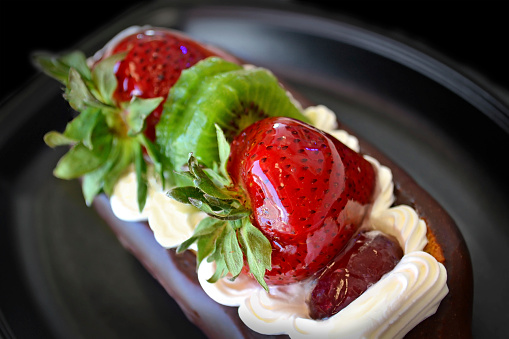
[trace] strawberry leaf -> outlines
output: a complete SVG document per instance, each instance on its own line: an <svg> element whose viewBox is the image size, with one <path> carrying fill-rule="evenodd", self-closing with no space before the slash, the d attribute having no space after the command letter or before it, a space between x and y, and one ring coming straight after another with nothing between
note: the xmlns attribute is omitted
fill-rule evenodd
<svg viewBox="0 0 509 339"><path fill-rule="evenodd" d="M222 254L223 242L226 232L224 232L226 225L222 229L221 233L218 237L215 243L215 246L213 250L207 258L207 262L215 262L216 268L215 272L212 277L206 280L210 282L215 282L220 279L224 277L229 273L224 256Z"/></svg>
<svg viewBox="0 0 509 339"><path fill-rule="evenodd" d="M225 229L225 234L224 236L221 251L222 249L222 255L225 261L228 270L233 277L233 279L237 277L241 272L244 263L243 258L243 254L241 249L237 238L237 234L231 225L228 225Z"/></svg>
<svg viewBox="0 0 509 339"><path fill-rule="evenodd" d="M103 122L104 119L99 110L94 108L88 108L83 111L67 125L64 135L76 140L81 140L84 145L92 150L93 145L92 142L92 134L95 128L99 122Z"/></svg>
<svg viewBox="0 0 509 339"><path fill-rule="evenodd" d="M266 270L271 270L271 260L272 248L269 241L258 228L256 228L247 218L243 219L243 224L239 231L241 244L248 263L250 272L259 283L263 287L268 291L268 286L263 278Z"/></svg>
<svg viewBox="0 0 509 339"><path fill-rule="evenodd" d="M71 138L68 137L64 134L54 131L50 131L44 135L44 142L49 146L53 148L58 146L69 145L75 144L78 140Z"/></svg>
<svg viewBox="0 0 509 339"><path fill-rule="evenodd" d="M102 166L95 170L84 174L82 182L82 190L86 204L89 206L92 204L94 198L102 191L104 184L104 178L106 174L111 167L111 164L107 164Z"/></svg>
<svg viewBox="0 0 509 339"><path fill-rule="evenodd" d="M214 224L214 228L212 232L211 232L206 235L198 237L197 244L198 249L197 256L197 266L206 258L210 255L217 252L219 254L222 247L223 240L225 231L228 227L227 222L219 222Z"/></svg>
<svg viewBox="0 0 509 339"><path fill-rule="evenodd" d="M87 173L96 169L106 161L111 150L112 144L112 135L103 135L105 136L95 138L93 142L93 150L80 143L71 148L59 161L54 171L55 176L62 179L74 179L82 176Z"/></svg>
<svg viewBox="0 0 509 339"><path fill-rule="evenodd" d="M224 220L223 216L221 214L222 211L215 211L208 203L202 193L198 198L190 197L188 199L189 203L190 203L197 208L202 211L211 216L215 217L219 219Z"/></svg>
<svg viewBox="0 0 509 339"><path fill-rule="evenodd" d="M102 164L106 152L97 154L86 147L82 144L79 144L74 147L60 159L54 171L55 176L62 179L74 179L80 177L88 172L94 170Z"/></svg>
<svg viewBox="0 0 509 339"><path fill-rule="evenodd" d="M43 138L48 146L53 147L64 145L72 145L81 141L83 145L90 149L93 149L92 140L92 135L94 130L98 123L100 123L102 118L100 111L94 108L87 108L69 123L67 125L63 134L53 131L47 133Z"/></svg>
<svg viewBox="0 0 509 339"><path fill-rule="evenodd" d="M147 167L146 163L144 159L143 151L141 145L137 144L139 145L134 145L134 156L135 170L137 182L137 200L140 212L143 211L147 197L148 192L147 171Z"/></svg>
<svg viewBox="0 0 509 339"><path fill-rule="evenodd" d="M189 171L183 171L181 172L172 172L173 174L173 178L178 178L179 186L176 187L181 187L185 185L193 185L194 177Z"/></svg>
<svg viewBox="0 0 509 339"><path fill-rule="evenodd" d="M194 177L194 182L195 186L202 190L205 193L209 195L214 196L221 199L231 199L231 196L228 194L223 192L223 190L215 185L213 181L209 178L205 172L200 166L198 162L191 152L189 156L188 164L190 172Z"/></svg>
<svg viewBox="0 0 509 339"><path fill-rule="evenodd" d="M74 51L60 57L45 53L36 53L33 57L34 62L43 72L59 81L65 85L67 85L68 79L69 69L72 68L76 69L83 78L87 80L91 80L91 73L86 61L86 57L81 51Z"/></svg>
<svg viewBox="0 0 509 339"><path fill-rule="evenodd" d="M204 168L203 169L203 170L208 176L216 186L227 186L231 184L231 181L229 177L224 177L222 174L218 173L218 169Z"/></svg>
<svg viewBox="0 0 509 339"><path fill-rule="evenodd" d="M210 204L206 196L199 196L198 198L194 198L190 197L188 199L190 204L212 217L222 220L231 221L243 218L250 215L251 213L250 211L244 208L240 208L228 207L227 209L223 209L215 204Z"/></svg>
<svg viewBox="0 0 509 339"><path fill-rule="evenodd" d="M66 99L74 110L81 112L91 105L96 107L100 107L102 106L92 94L86 84L83 80L80 74L72 67L69 71L69 78L65 95Z"/></svg>
<svg viewBox="0 0 509 339"><path fill-rule="evenodd" d="M108 195L112 195L114 187L119 178L127 168L134 161L133 152L133 141L129 139L123 140L119 138L113 138L113 146L111 156L109 160L109 163L111 166L105 175L104 179L104 183L103 190Z"/></svg>
<svg viewBox="0 0 509 339"><path fill-rule="evenodd" d="M231 225L234 230L237 230L241 228L243 223L242 220L243 219L236 219L238 220L234 220L230 222Z"/></svg>
<svg viewBox="0 0 509 339"><path fill-rule="evenodd" d="M235 205L231 199L225 200L227 199L221 199L207 194L203 194L203 196L209 205L213 207L216 210L230 211L235 208Z"/></svg>
<svg viewBox="0 0 509 339"><path fill-rule="evenodd" d="M91 204L96 195L103 191L109 195L113 192L114 185L118 179L129 165L134 162L135 148L140 146L127 140L121 141L113 138L111 150L108 155L100 167L83 175L82 188L84 197L87 205ZM143 196L143 190L142 192L138 192L138 194Z"/></svg>
<svg viewBox="0 0 509 339"><path fill-rule="evenodd" d="M216 265L215 274L214 272L213 276L208 279L207 282L211 283L215 283L216 282L220 279L224 277L228 274L228 269L225 261L224 258L223 258L219 256L217 257L209 256L210 262L214 261Z"/></svg>
<svg viewBox="0 0 509 339"><path fill-rule="evenodd" d="M204 218L199 222L194 231L192 236L187 240L180 244L177 249L177 253L181 253L188 249L199 237L207 236L212 233L218 228L218 224L223 222L217 219L213 218Z"/></svg>
<svg viewBox="0 0 509 339"><path fill-rule="evenodd" d="M152 162L154 166L155 172L159 174L164 188L164 182L165 184L164 175L164 170L162 162L161 155L156 147L145 135L140 133L137 137L138 142L144 147Z"/></svg>
<svg viewBox="0 0 509 339"><path fill-rule="evenodd" d="M137 97L133 97L125 109L127 112L127 121L129 128L128 135L133 136L141 133L145 125L145 120L159 105L164 99L163 97L160 97L145 99Z"/></svg>
<svg viewBox="0 0 509 339"><path fill-rule="evenodd" d="M199 237L208 235L214 232L218 227L222 227L224 226L224 222L220 220L213 218L205 218L200 221L200 222L195 229L193 233L194 238L195 237Z"/></svg>
<svg viewBox="0 0 509 339"><path fill-rule="evenodd" d="M222 130L219 126L220 125L215 124L219 154L219 158L220 162L219 169L220 172L224 177L229 179L229 175L226 169L227 162L230 154L230 146Z"/></svg>
<svg viewBox="0 0 509 339"><path fill-rule="evenodd" d="M59 62L69 68L73 68L78 71L82 78L89 82L92 78L90 69L87 63L86 56L80 51L75 51L64 55L59 59Z"/></svg>
<svg viewBox="0 0 509 339"><path fill-rule="evenodd" d="M203 198L203 192L199 189L195 187L190 186L186 186L184 187L176 187L172 189L167 192L167 196L181 203L187 204L191 204L190 200L188 199L194 199L199 200Z"/></svg>
<svg viewBox="0 0 509 339"><path fill-rule="evenodd" d="M104 190L108 194L112 193L114 184L129 164L133 162L133 151L127 142L122 143L113 138L111 149L107 157L98 168L83 175L82 188L84 197L87 205L90 205L97 194Z"/></svg>
<svg viewBox="0 0 509 339"><path fill-rule="evenodd" d="M179 254L187 250L192 244L196 242L197 238L198 237L192 236L180 244L177 248L176 253Z"/></svg>
<svg viewBox="0 0 509 339"><path fill-rule="evenodd" d="M117 81L114 70L115 64L125 58L126 53L118 53L120 54L115 54L103 60L96 64L91 74L93 83L96 84L98 92L98 97L100 97L100 101L108 105L114 105L113 94L117 87Z"/></svg>
<svg viewBox="0 0 509 339"><path fill-rule="evenodd" d="M70 145L75 144L80 141L91 150L93 148L92 141L92 134L94 129L102 117L100 111L94 108L85 109L85 110L68 124L63 134L53 131L49 132L44 136L44 140L48 146L53 147L64 145Z"/></svg>

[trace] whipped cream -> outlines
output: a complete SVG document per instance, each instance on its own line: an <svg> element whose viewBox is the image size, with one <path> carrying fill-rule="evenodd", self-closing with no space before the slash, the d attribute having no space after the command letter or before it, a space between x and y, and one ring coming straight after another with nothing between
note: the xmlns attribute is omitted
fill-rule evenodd
<svg viewBox="0 0 509 339"><path fill-rule="evenodd" d="M234 281L225 278L213 284L207 282L215 270L213 263L202 262L198 270L198 278L205 292L218 303L239 308L239 316L248 327L262 334L287 334L294 338L339 337L343 338L380 337L401 338L420 322L435 313L441 301L448 292L446 271L444 266L422 250L427 243L425 222L419 218L415 210L407 205L393 206L394 201L392 171L371 157L364 156L377 170L377 181L378 193L371 211L369 223L373 228L395 237L404 251L404 256L395 268L340 312L328 319L314 320L309 318L305 300L311 289L310 281L283 286L271 286L269 294L255 281L246 276L240 276ZM154 180L150 181L147 203L143 211L138 210L136 198L136 182L134 172L130 171L118 181L111 199L111 204L116 217L125 220L147 220L158 242L168 248L177 246L192 235L193 229L206 214L188 205L184 205L167 198L160 185ZM325 106L314 106L302 110L314 126L330 134L355 151L359 151L358 139L342 130L338 130L335 114Z"/></svg>
<svg viewBox="0 0 509 339"><path fill-rule="evenodd" d="M195 226L207 215L190 205L183 204L167 197L165 191L163 191L161 183L156 180L153 174L153 169L148 173L149 181L147 198L145 206L143 210L139 211L137 199L137 191L136 174L132 166L118 181L110 198L110 202L113 212L119 219L127 221L147 221L154 234L155 238L162 247L169 248L176 247L189 238L193 233Z"/></svg>

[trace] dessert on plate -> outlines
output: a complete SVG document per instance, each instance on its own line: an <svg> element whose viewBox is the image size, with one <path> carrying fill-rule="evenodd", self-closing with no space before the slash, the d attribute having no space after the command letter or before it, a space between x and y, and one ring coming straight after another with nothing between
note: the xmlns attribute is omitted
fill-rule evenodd
<svg viewBox="0 0 509 339"><path fill-rule="evenodd" d="M210 337L220 337L226 330L234 337L259 337L285 335L292 337L448 337L452 335L471 336L472 275L468 250L455 224L439 204L395 164L370 145L352 135L344 125L340 128L334 113L323 105L311 105L299 94L288 90L269 70L248 64L217 48L195 41L178 31L152 27L131 27L120 33L92 57L76 51L59 56L38 53L35 59L40 68L64 84L66 101L79 113L62 132L50 131L44 138L49 146L69 145L70 149L55 166L55 176L65 179L81 179L85 203L93 205L115 232L122 243L144 264L181 306L188 317Z"/></svg>

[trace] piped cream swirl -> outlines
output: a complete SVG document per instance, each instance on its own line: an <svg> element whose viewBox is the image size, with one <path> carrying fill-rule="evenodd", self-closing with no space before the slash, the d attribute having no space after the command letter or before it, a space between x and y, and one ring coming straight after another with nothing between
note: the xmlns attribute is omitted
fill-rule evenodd
<svg viewBox="0 0 509 339"><path fill-rule="evenodd" d="M143 210L139 211L137 200L137 189L136 176L133 168L130 168L119 180L115 186L110 201L113 212L118 218L127 221L147 221L153 232L156 239L160 245L166 248L176 247L192 235L195 227L202 218L207 215L192 206L183 204L167 197L165 192L162 188L161 184L154 179L154 175L149 175L149 181L148 194L145 206Z"/></svg>
<svg viewBox="0 0 509 339"><path fill-rule="evenodd" d="M294 320L293 332L288 334L293 338L324 338L328 337L347 338L401 338L424 319L435 313L441 300L448 292L447 288L442 288L446 283L446 274L444 266L439 263L429 254L421 251L416 251L405 255L395 268L335 316L322 321L316 321L306 318L298 318Z"/></svg>

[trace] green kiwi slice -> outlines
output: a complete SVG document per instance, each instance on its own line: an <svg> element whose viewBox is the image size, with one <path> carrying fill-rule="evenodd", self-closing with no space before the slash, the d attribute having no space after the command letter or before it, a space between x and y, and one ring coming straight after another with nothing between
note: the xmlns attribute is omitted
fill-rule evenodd
<svg viewBox="0 0 509 339"><path fill-rule="evenodd" d="M187 162L190 152L205 166L212 167L219 161L215 123L222 128L226 137L230 140L246 127L256 121L269 116L286 116L308 121L289 98L285 90L279 83L276 77L266 69L258 68L245 69L238 65L216 57L212 57L201 61L194 66L183 71L178 81L172 88L165 103L160 121L156 127L156 142L164 158L164 164L170 184L174 184L173 170L180 171Z"/></svg>

